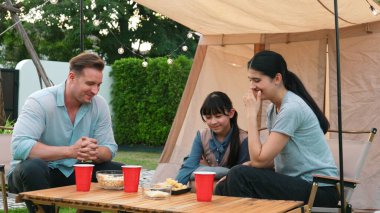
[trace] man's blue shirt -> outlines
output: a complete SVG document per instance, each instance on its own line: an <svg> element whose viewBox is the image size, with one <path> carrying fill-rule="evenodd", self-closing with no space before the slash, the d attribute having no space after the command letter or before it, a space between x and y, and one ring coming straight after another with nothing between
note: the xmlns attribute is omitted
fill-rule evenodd
<svg viewBox="0 0 380 213"><path fill-rule="evenodd" d="M83 136L97 139L98 146L103 146L108 147L114 157L117 150L117 145L114 139L109 108L104 98L98 95L94 96L89 104L82 104L76 115L74 125L71 121L64 103L64 99L65 83L62 84L44 89L36 92L29 96L24 105L16 123L12 137L12 146L11 146L13 158L10 171L11 173L16 165L20 162L27 159L32 148L37 141L50 146L70 146ZM67 178L73 171L73 166L77 161L75 158L52 161L48 162L50 168L58 168Z"/></svg>

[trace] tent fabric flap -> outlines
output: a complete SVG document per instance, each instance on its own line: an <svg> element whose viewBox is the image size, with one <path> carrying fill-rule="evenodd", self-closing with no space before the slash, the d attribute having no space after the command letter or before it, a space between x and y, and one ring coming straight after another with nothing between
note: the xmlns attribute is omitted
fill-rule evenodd
<svg viewBox="0 0 380 213"><path fill-rule="evenodd" d="M346 38L340 40L341 48L340 52L341 58L341 96L342 104L341 108L342 114L342 124L344 130L369 130L374 127L380 129L380 117L378 114L380 103L380 77L379 73L380 61L380 53L378 44L380 43L380 33L364 35L363 36ZM380 172L380 139L376 136L368 155L367 160L360 178L360 183L355 190L351 199L353 207L363 209L380 209L380 186L379 188ZM331 128L337 129L337 99L335 53L335 43L329 43L330 83L330 114L331 112L330 120ZM355 140L361 136L350 135L344 135L344 139L350 139ZM334 35L330 35L330 40L334 41ZM337 135L332 135L332 137L337 137Z"/></svg>

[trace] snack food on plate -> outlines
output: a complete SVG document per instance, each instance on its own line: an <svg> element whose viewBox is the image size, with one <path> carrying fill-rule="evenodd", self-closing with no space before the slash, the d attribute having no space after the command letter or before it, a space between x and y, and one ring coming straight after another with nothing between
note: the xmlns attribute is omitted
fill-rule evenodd
<svg viewBox="0 0 380 213"><path fill-rule="evenodd" d="M180 190L188 188L187 187L187 186L183 184L178 182L175 180L171 178L167 178L165 182L164 183L168 185L172 186L172 191L176 191Z"/></svg>

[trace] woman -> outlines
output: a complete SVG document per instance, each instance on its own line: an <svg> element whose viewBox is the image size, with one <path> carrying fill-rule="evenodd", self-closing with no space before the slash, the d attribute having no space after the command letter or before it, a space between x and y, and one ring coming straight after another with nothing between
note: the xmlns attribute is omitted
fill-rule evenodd
<svg viewBox="0 0 380 213"><path fill-rule="evenodd" d="M179 183L187 184L190 179L192 174L195 170L210 171L215 171L217 174L217 179L226 174L231 167L249 161L247 137L247 133L239 129L237 121L238 114L232 105L232 102L226 94L222 92L217 91L209 94L206 98L200 110L202 120L207 124L208 128L198 131L193 143L193 144L190 154L182 166L176 178Z"/></svg>
<svg viewBox="0 0 380 213"><path fill-rule="evenodd" d="M250 159L249 166L238 166L231 169L227 176L226 180L217 185L216 193L220 195L274 199L307 201L309 196L312 184L312 174L316 174L332 176L337 176L337 169L331 153L326 142L324 135L330 126L328 121L296 75L288 70L286 63L281 55L272 51L263 51L256 54L248 63L248 78L250 82L249 92L244 96L243 100L247 110L248 126L248 142ZM336 206L339 198L335 186L325 185L320 185L314 205L327 207ZM257 119L262 100L268 100L273 104L269 105L267 116L269 135L262 144L259 135ZM273 171L273 164L276 171Z"/></svg>

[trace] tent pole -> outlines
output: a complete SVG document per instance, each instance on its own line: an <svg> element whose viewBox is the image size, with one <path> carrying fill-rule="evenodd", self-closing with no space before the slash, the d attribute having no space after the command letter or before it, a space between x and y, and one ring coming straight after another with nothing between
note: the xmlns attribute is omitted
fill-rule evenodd
<svg viewBox="0 0 380 213"><path fill-rule="evenodd" d="M168 138L165 144L164 149L160 158L159 163L165 163L169 162L180 132L188 110L195 89L198 81L198 78L202 69L203 63L206 56L207 49L207 45L198 45L194 58L192 67L185 87L182 96L181 100L169 133Z"/></svg>
<svg viewBox="0 0 380 213"><path fill-rule="evenodd" d="M14 8L11 0L6 0L4 6L3 4L0 8L4 8L4 7L10 11L12 20L15 24L15 29L17 30L21 37L27 50L31 57L33 63L34 63L40 82L40 86L42 90L42 88L41 78L46 87L48 87L52 86L51 82L50 82L39 58L38 54L37 54L31 41L19 18L18 14L14 11L18 11L17 8Z"/></svg>
<svg viewBox="0 0 380 213"><path fill-rule="evenodd" d="M343 183L344 177L343 154L342 133L342 125L341 104L341 85L340 64L340 53L339 32L339 28L338 17L339 19L338 10L338 1L334 0L334 10L335 24L336 46L336 52L337 80L337 99L338 121L338 125L339 147L339 155L340 169L339 167L340 175L340 194L341 212L343 213L345 212L345 208L344 181Z"/></svg>
<svg viewBox="0 0 380 213"><path fill-rule="evenodd" d="M83 6L83 0L80 0L80 49L82 53L84 50L84 23Z"/></svg>

